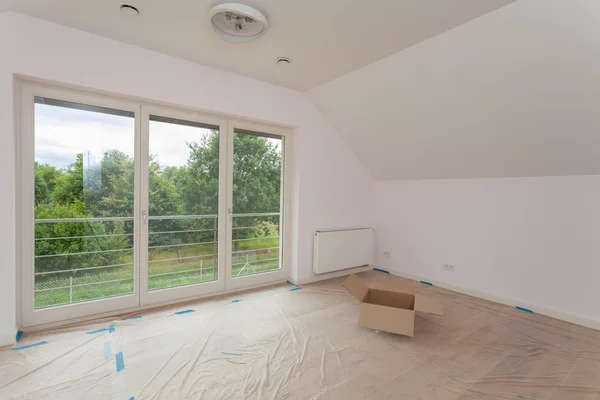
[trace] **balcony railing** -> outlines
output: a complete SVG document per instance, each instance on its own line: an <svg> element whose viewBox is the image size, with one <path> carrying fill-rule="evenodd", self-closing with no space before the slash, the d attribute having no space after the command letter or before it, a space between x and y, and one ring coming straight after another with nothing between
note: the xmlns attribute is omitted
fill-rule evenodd
<svg viewBox="0 0 600 400"><path fill-rule="evenodd" d="M35 258L35 306L40 308L124 295L133 293L134 271L133 217L36 219ZM178 215L174 216L149 216L148 221L148 289L153 290L218 280L218 227L216 215ZM236 277L273 270L280 269L279 250L279 213L233 214L232 263L231 270L232 276ZM63 229L37 229L51 224L65 224L58 227Z"/></svg>

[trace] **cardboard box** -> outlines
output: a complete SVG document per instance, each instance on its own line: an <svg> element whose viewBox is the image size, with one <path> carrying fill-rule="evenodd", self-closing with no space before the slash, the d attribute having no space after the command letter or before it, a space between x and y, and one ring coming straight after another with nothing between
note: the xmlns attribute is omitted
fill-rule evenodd
<svg viewBox="0 0 600 400"><path fill-rule="evenodd" d="M441 304L436 299L416 294L413 288L404 286L393 282L375 282L369 285L356 275L352 274L346 280L343 285L353 296L361 302L358 325L364 327L414 337L414 323L415 311L439 315L443 315Z"/></svg>

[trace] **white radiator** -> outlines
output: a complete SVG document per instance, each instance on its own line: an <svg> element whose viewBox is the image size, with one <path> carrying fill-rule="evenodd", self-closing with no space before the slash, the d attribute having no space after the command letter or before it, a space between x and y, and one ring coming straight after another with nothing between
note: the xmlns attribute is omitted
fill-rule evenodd
<svg viewBox="0 0 600 400"><path fill-rule="evenodd" d="M373 242L374 230L371 228L352 228L354 229L326 230L320 230L315 232L314 241L313 273L320 274L372 264L373 254Z"/></svg>

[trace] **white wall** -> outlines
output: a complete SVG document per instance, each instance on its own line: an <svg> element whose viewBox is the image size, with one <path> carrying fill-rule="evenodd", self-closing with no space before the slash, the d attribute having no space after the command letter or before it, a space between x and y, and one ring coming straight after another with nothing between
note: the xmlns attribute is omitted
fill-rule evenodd
<svg viewBox="0 0 600 400"><path fill-rule="evenodd" d="M600 114L600 0L519 0L509 5L311 90L311 98L377 180L377 213L378 263L385 267L514 301L538 309L590 318L600 327ZM456 265L456 272L450 274L442 269L445 263ZM388 259L381 256L384 249L393 255ZM415 180L443 178L450 180Z"/></svg>
<svg viewBox="0 0 600 400"><path fill-rule="evenodd" d="M342 226L371 225L373 221L372 178L304 94L254 80L216 70L69 28L13 13L0 14L0 171L0 247L1 260L0 269L0 346L3 338L14 333L16 317L15 275L17 266L15 260L15 163L13 107L13 74L19 74L157 101L294 126L292 163L294 176L292 184L293 194L292 221L297 237L293 238L291 277L306 278L312 274L312 232L318 228Z"/></svg>
<svg viewBox="0 0 600 400"><path fill-rule="evenodd" d="M377 200L378 264L399 272L403 272L500 297L517 300L515 303L583 317L600 322L600 202L600 176L573 176L569 177L513 178L459 180L434 180L378 182L376 190ZM445 271L444 264L452 264L456 268L454 273ZM383 257L382 251L390 251L391 257Z"/></svg>

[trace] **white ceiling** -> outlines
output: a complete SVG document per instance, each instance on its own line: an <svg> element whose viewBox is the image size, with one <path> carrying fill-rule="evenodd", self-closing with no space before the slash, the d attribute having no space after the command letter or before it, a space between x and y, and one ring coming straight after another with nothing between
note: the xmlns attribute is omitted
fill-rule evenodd
<svg viewBox="0 0 600 400"><path fill-rule="evenodd" d="M600 174L600 2L596 0L521 0L436 37L316 88L309 95L376 179L471 178Z"/></svg>
<svg viewBox="0 0 600 400"><path fill-rule="evenodd" d="M259 7L270 17L270 29L262 38L247 44L231 44L218 39L212 31L207 14L214 4L230 1L183 0L0 0L0 11L16 11L210 66L299 90L307 90L399 51L505 5L515 0L241 0ZM120 14L119 6L123 1L139 8L142 14L135 19ZM274 60L280 56L292 57L293 63L290 67L278 67Z"/></svg>

